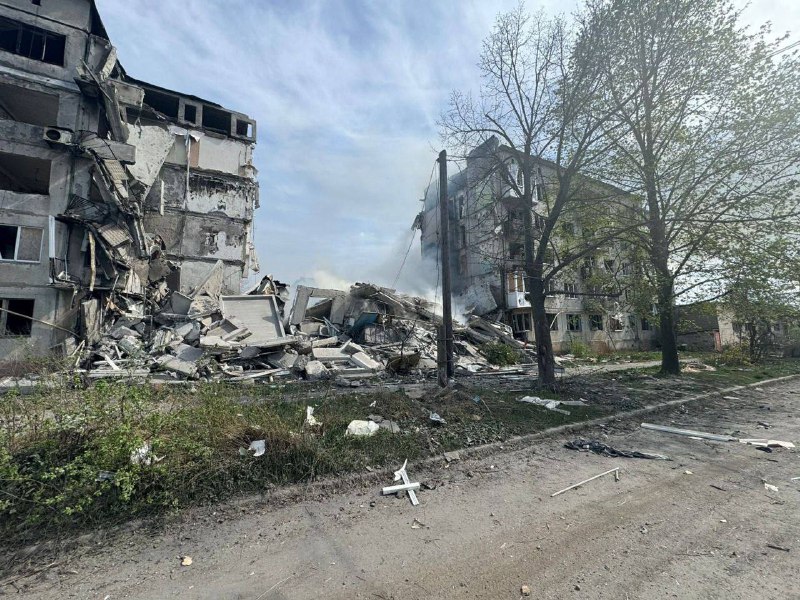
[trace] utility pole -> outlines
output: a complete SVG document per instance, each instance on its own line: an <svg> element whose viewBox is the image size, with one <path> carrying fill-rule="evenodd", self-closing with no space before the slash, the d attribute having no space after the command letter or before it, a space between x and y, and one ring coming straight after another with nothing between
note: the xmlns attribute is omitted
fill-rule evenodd
<svg viewBox="0 0 800 600"><path fill-rule="evenodd" d="M446 151L442 150L439 155L439 206L440 210L439 227L441 258L442 288L443 322L439 335L439 346L437 354L438 362L438 379L440 387L446 387L454 375L453 354L453 336L451 294L450 253L449 234L448 181L447 174L447 156Z"/></svg>

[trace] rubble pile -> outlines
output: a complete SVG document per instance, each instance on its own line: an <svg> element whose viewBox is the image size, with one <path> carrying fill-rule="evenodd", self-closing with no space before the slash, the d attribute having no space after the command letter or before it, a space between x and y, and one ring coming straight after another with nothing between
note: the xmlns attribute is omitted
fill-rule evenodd
<svg viewBox="0 0 800 600"><path fill-rule="evenodd" d="M240 381L294 377L312 381L333 380L340 386L360 386L359 380L383 375L434 374L437 367L437 337L442 323L432 302L366 283L357 283L347 291L298 286L291 310L287 310L289 296L288 287L266 276L257 287L242 295L232 296L221 294L223 267L220 262L213 266L205 279L188 294L169 290L164 281L159 282L158 293L148 298L151 314L147 316L116 307L95 343L84 351L84 372L90 379L138 376L148 376L164 380L198 379ZM454 343L456 367L462 374L501 371L489 364L481 349L485 343L503 342L526 354L525 345L514 338L508 326L471 315L466 325L456 325Z"/></svg>

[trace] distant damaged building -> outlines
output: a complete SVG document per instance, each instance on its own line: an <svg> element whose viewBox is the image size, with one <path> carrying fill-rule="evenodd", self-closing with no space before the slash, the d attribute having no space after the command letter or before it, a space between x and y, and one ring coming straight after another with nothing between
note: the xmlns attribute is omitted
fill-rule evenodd
<svg viewBox="0 0 800 600"><path fill-rule="evenodd" d="M526 207L518 191L523 182L519 156L493 136L467 154L465 167L448 180L450 253L449 258L455 304L473 314L497 320L509 326L518 340L527 343L535 342L532 310L526 288L524 234L525 210L531 210L530 219L534 244L538 245L548 211L546 197L555 197L555 163L539 158L534 159L537 182L532 206ZM657 338L650 306L636 308L630 282L637 277L630 246L622 240L611 240L577 262L565 266L548 284L545 305L554 351L568 353L586 345L597 351L652 347ZM421 229L421 249L423 257L438 262L440 255L439 189L432 184L426 191L422 210L414 224ZM551 237L544 256L547 268L559 265L559 250L569 245L567 241L580 239L583 230L591 226L586 215L562 213L558 228ZM612 207L632 202L623 191L585 176L581 192L597 198L595 211L613 216Z"/></svg>
<svg viewBox="0 0 800 600"><path fill-rule="evenodd" d="M168 90L135 79L125 73L92 0L0 0L0 351L5 358L31 347L36 353L70 349L95 341L109 314L144 320L166 301L174 303L170 310L179 313L203 286L212 294L239 294L241 280L258 269L252 237L253 214L258 205L258 187L253 159L257 123L248 117L197 97Z"/></svg>

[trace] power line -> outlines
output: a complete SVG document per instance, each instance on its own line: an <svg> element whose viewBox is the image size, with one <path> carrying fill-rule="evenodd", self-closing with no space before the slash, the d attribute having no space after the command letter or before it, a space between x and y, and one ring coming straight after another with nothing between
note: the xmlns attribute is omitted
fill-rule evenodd
<svg viewBox="0 0 800 600"><path fill-rule="evenodd" d="M412 236L404 257L392 284L392 288L395 288L400 275L405 265L414 241L416 236L416 228L412 232Z"/></svg>
<svg viewBox="0 0 800 600"><path fill-rule="evenodd" d="M798 46L800 46L800 40L794 42L783 48L774 51L766 55L765 58L771 58Z"/></svg>

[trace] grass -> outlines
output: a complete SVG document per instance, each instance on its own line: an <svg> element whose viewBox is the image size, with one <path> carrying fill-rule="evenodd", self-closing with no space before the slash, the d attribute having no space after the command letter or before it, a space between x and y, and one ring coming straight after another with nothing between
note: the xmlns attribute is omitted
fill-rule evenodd
<svg viewBox="0 0 800 600"><path fill-rule="evenodd" d="M236 495L258 493L280 485L312 481L338 474L399 466L406 459L413 460L461 448L495 442L557 426L630 410L678 395L800 373L800 360L781 360L754 366L736 367L717 364L717 370L661 379L654 377L655 369L596 374L581 380L566 379L556 393L535 392L542 397L568 399L587 398L589 406L568 408L569 416L517 400L528 392L495 384L490 388L462 386L443 394L430 393L418 399L401 391L376 388L339 390L326 384L229 386L222 384L198 384L193 388L142 386L101 382L85 389L80 385L41 389L30 397L11 393L0 396L0 539L10 546L38 538L122 522L134 517L158 515L193 505L216 502ZM383 428L375 436L363 438L344 436L349 421L375 415L398 422L402 433L393 434ZM239 451L260 438L266 441L266 454L257 458ZM306 405L313 405L321 427L304 427ZM446 425L438 426L428 419L431 410L444 417ZM131 456L145 446L149 449L143 462L131 461Z"/></svg>

